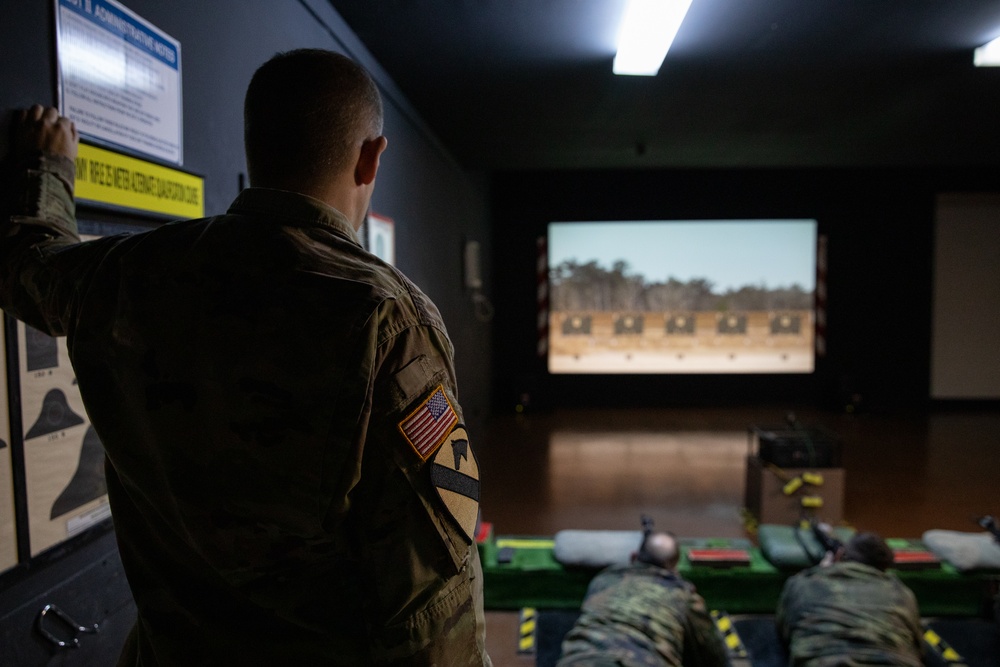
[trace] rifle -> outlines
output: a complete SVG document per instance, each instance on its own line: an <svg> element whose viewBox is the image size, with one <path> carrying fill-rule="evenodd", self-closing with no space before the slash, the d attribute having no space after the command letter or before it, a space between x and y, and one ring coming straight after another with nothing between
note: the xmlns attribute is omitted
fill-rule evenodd
<svg viewBox="0 0 1000 667"><path fill-rule="evenodd" d="M641 522L643 530L643 537L644 539L652 533L654 524L653 520L650 516L643 514L641 517Z"/></svg>
<svg viewBox="0 0 1000 667"><path fill-rule="evenodd" d="M1000 545L1000 525L998 525L997 521L993 516L987 515L977 519L978 525L990 532L993 536L995 541Z"/></svg>
<svg viewBox="0 0 1000 667"><path fill-rule="evenodd" d="M843 543L832 535L832 530L825 524L821 524L814 519L810 519L810 527L815 538L823 548L825 552L835 554L844 546Z"/></svg>

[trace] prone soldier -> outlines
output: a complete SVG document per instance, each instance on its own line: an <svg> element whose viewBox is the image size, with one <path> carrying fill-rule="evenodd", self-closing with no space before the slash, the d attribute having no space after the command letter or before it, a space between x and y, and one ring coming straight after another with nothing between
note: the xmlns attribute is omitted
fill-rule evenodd
<svg viewBox="0 0 1000 667"><path fill-rule="evenodd" d="M881 537L871 532L857 534L836 553L832 563L818 565L795 575L787 580L780 596L775 619L780 638L789 649L790 664L796 667L831 667L835 665L873 664L921 667L923 651L923 632L915 596L895 575L887 571L893 561L892 551Z"/></svg>
<svg viewBox="0 0 1000 667"><path fill-rule="evenodd" d="M564 639L558 667L579 667L599 665L641 665L679 667L685 666L714 667L728 664L727 651L702 598L690 583L683 580L676 570L680 552L675 539L670 533L653 531L650 523L644 519L644 536L638 552L633 554L629 564L610 566L598 574L589 585L580 617Z"/></svg>

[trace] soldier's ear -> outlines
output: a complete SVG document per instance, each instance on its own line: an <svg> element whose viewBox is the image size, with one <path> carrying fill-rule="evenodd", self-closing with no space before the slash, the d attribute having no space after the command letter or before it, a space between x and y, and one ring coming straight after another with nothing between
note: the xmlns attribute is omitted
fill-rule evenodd
<svg viewBox="0 0 1000 667"><path fill-rule="evenodd" d="M368 185L374 181L379 167L380 160L380 156L387 146L387 140L384 136L380 136L374 139L364 141L361 148L355 170L355 181L356 185Z"/></svg>

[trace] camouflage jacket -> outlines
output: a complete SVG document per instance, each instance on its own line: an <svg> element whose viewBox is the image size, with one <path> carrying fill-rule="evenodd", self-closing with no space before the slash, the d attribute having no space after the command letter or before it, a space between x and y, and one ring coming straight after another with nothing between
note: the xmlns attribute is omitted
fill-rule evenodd
<svg viewBox="0 0 1000 667"><path fill-rule="evenodd" d="M472 536L478 511L478 468L458 405L451 344L436 306L397 270L364 251L346 218L321 202L290 192L250 188L242 192L225 215L163 225L151 231L79 242L72 194L73 164L62 157L39 155L18 175L11 218L0 222L0 305L14 316L51 335L65 335L85 406L105 449L107 486L122 559L139 612L120 665L368 665L486 665L481 568Z"/></svg>
<svg viewBox="0 0 1000 667"><path fill-rule="evenodd" d="M791 664L814 667L877 664L919 667L922 663L922 628L915 596L896 576L859 563L841 562L827 567L815 567L800 573L787 580L780 597L776 614L778 632L789 647Z"/></svg>
<svg viewBox="0 0 1000 667"><path fill-rule="evenodd" d="M682 580L676 573L644 563L608 567L595 577L588 588L579 619L564 639L559 667L609 665L621 665L627 667L678 667L685 666L714 667L728 664L726 648L702 599L691 584Z"/></svg>

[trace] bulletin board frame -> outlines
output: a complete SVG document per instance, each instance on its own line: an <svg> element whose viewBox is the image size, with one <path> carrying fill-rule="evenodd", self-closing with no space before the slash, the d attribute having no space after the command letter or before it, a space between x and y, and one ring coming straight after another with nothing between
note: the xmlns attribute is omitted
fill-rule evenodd
<svg viewBox="0 0 1000 667"><path fill-rule="evenodd" d="M111 516L105 477L103 447L87 415L69 359L65 337L54 338L19 321L16 326L19 350L17 371L20 377L21 429L30 551L32 556L59 545Z"/></svg>
<svg viewBox="0 0 1000 667"><path fill-rule="evenodd" d="M11 434L9 413L0 409L0 574L13 568L19 563L17 525L16 500ZM8 405L7 364L6 355L1 355L0 360L0 405ZM0 348L5 349L6 327L0 324Z"/></svg>
<svg viewBox="0 0 1000 667"><path fill-rule="evenodd" d="M8 568L0 567L0 589L26 576L40 566L60 559L113 529L106 487L103 450L83 407L68 354L65 337L54 338L40 332L33 334L35 344L46 337L49 341L46 350L32 349L27 341L29 326L1 310L3 322L0 326L1 370L6 370L0 405L6 408L9 425L9 446L0 452L10 452L17 562ZM74 448L70 459L58 464L65 469L43 484L55 485L57 490L39 491L39 475L44 476L45 459L35 456L40 449L54 446ZM41 427L44 400L53 398L52 389L64 394L57 400L75 416L65 430ZM141 225L80 219L79 224L83 239L96 238L107 233L143 230ZM83 454L85 440L89 445L86 466ZM83 476L84 486L79 485L81 469L91 474ZM56 376L55 367L61 367L61 376ZM58 409L53 414L61 418L64 414ZM98 481L103 484L98 492L94 490ZM0 439L4 419L0 416ZM67 475L67 466L76 471ZM94 479L99 470L101 480Z"/></svg>

